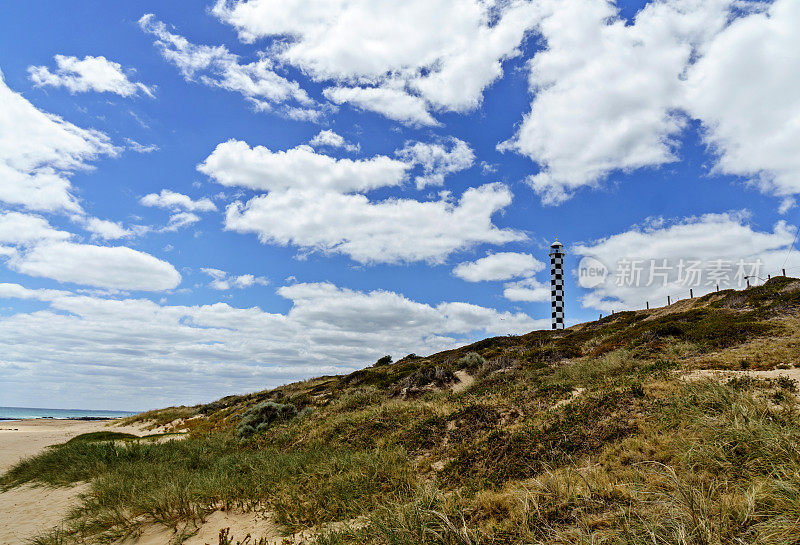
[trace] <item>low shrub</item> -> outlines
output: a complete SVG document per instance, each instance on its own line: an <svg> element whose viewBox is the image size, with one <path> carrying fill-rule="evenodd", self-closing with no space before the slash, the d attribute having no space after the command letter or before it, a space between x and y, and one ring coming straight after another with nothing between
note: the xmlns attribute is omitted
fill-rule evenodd
<svg viewBox="0 0 800 545"><path fill-rule="evenodd" d="M287 421L294 418L299 414L297 409L292 403L286 404L278 403L267 401L258 404L247 410L244 414L236 429L237 436L243 438L262 432L276 422Z"/></svg>
<svg viewBox="0 0 800 545"><path fill-rule="evenodd" d="M469 352L464 356L457 361L456 367L460 369L471 370L476 370L482 367L486 362L486 361L481 355L476 352Z"/></svg>
<svg viewBox="0 0 800 545"><path fill-rule="evenodd" d="M374 365L376 367L383 366L391 364L393 360L392 359L391 355L385 355L377 360Z"/></svg>

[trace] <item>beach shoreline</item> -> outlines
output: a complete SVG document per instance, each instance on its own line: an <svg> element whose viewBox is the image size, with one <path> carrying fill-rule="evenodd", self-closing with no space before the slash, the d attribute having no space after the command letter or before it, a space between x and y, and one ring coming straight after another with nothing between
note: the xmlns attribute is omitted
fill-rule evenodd
<svg viewBox="0 0 800 545"><path fill-rule="evenodd" d="M141 434L141 429L136 426L128 426L120 427L114 426L118 419L89 420L83 418L67 419L45 418L35 418L33 419L7 420L0 421L0 474L4 473L20 460L37 454L49 446L65 442L78 435L102 430L112 426L114 430L129 433Z"/></svg>
<svg viewBox="0 0 800 545"><path fill-rule="evenodd" d="M9 545L22 543L28 538L49 529L58 524L75 504L80 493L85 490L85 485L68 488L53 488L25 485L0 493L0 545ZM117 419L90 420L76 419L36 418L0 421L0 474L4 474L21 460L35 455L52 445L63 443L78 435L110 429L117 431L142 435L142 429L137 426L115 426Z"/></svg>

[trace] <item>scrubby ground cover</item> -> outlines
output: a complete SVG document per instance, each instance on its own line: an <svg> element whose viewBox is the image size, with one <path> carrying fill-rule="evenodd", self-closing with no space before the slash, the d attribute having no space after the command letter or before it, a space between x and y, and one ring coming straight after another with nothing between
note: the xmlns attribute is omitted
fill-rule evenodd
<svg viewBox="0 0 800 545"><path fill-rule="evenodd" d="M319 544L682 543L689 544L800 543L800 425L796 383L789 378L755 379L742 370L791 368L800 363L800 281L778 277L763 286L740 292L727 291L649 311L621 313L564 330L488 339L460 349L386 362L340 377L323 377L245 396L231 396L206 405L143 413L132 420L190 431L189 440L154 443L97 438L66 443L18 465L0 479L3 488L35 481L57 487L88 480L90 489L60 530L38 538L40 544L115 542L155 523L177 529L176 540L191 533L213 510L233 508L269 512L288 533L315 526ZM731 369L743 375L732 379L689 379L702 369ZM468 389L452 389L464 371L476 379ZM345 520L358 524L329 526Z"/></svg>

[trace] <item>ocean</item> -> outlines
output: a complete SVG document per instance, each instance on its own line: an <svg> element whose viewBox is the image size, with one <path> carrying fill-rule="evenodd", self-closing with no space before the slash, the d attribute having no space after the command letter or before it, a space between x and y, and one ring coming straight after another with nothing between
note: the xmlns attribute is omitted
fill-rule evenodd
<svg viewBox="0 0 800 545"><path fill-rule="evenodd" d="M116 418L128 416L136 413L131 412L121 411L86 410L80 409L54 409L38 408L6 407L0 406L0 420L11 420L41 418L62 419L77 419L82 418L86 419L97 418Z"/></svg>

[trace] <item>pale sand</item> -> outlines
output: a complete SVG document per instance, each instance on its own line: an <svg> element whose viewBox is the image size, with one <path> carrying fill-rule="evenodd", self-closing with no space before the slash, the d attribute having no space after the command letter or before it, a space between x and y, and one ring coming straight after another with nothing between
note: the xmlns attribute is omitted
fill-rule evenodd
<svg viewBox="0 0 800 545"><path fill-rule="evenodd" d="M0 545L17 545L25 542L27 538L50 529L58 524L75 504L78 495L85 489L85 485L68 488L60 488L34 487L25 485L0 493ZM143 431L137 427L108 427L109 421L47 420L0 421L0 474L4 473L17 462L38 453L48 446L64 442L75 436L89 432L107 430L144 435Z"/></svg>
<svg viewBox="0 0 800 545"><path fill-rule="evenodd" d="M470 387L475 381L475 378L469 374L464 370L460 370L453 373L459 381L450 388L454 393L458 393L463 391Z"/></svg>

